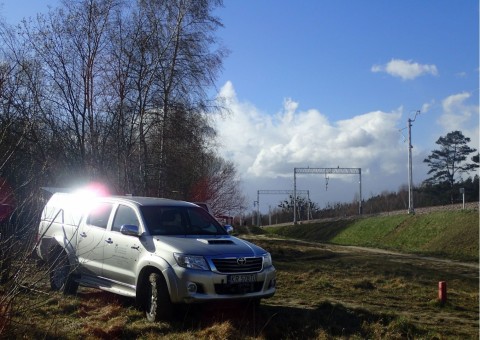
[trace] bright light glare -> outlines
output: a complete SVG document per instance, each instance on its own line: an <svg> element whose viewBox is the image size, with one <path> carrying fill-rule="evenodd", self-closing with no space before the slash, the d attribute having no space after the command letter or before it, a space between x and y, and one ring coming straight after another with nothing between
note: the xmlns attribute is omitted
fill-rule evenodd
<svg viewBox="0 0 480 340"><path fill-rule="evenodd" d="M82 197L90 197L88 198L107 196L110 194L108 188L104 185L100 183L92 182L94 183L91 183L85 187L78 189L73 194L78 195Z"/></svg>
<svg viewBox="0 0 480 340"><path fill-rule="evenodd" d="M63 195L57 198L60 202L54 205L62 206L64 210L64 218L66 222L69 221L76 225L80 222L81 217L90 207L92 203L94 198L108 195L108 191L104 185L94 183L86 187L75 190L71 194Z"/></svg>
<svg viewBox="0 0 480 340"><path fill-rule="evenodd" d="M72 194L78 198L81 199L85 199L97 197L97 194L93 191L91 191L87 189L77 189L79 190L75 190Z"/></svg>

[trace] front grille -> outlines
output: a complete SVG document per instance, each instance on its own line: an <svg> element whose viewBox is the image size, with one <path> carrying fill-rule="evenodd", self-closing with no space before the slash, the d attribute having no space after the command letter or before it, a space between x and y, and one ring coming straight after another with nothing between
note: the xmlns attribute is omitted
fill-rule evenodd
<svg viewBox="0 0 480 340"><path fill-rule="evenodd" d="M233 294L242 294L260 292L263 286L263 282L255 282L253 283L249 283L227 284L215 284L215 290L216 294L222 295Z"/></svg>
<svg viewBox="0 0 480 340"><path fill-rule="evenodd" d="M262 257L247 257L243 258L239 258L217 259L211 259L216 268L218 272L223 273L239 273L258 272L262 270L262 264L263 260Z"/></svg>

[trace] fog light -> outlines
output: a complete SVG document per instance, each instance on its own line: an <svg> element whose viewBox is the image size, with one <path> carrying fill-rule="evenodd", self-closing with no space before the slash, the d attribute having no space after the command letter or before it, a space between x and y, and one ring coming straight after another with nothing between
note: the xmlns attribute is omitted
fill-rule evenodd
<svg viewBox="0 0 480 340"><path fill-rule="evenodd" d="M269 284L269 288L274 288L276 285L276 279L272 279Z"/></svg>
<svg viewBox="0 0 480 340"><path fill-rule="evenodd" d="M197 291L197 285L195 283L191 283L191 282L187 284L187 291L190 293L196 293Z"/></svg>

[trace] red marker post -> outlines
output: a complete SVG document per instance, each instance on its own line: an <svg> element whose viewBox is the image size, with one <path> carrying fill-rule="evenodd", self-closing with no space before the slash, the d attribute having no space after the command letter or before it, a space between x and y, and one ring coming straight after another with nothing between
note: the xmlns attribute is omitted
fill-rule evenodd
<svg viewBox="0 0 480 340"><path fill-rule="evenodd" d="M446 281L440 281L438 284L438 298L442 305L443 304L447 301L447 285Z"/></svg>

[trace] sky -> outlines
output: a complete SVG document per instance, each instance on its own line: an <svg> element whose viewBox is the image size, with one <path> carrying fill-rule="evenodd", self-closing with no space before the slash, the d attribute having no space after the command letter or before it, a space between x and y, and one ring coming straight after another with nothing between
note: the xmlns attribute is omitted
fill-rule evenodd
<svg viewBox="0 0 480 340"><path fill-rule="evenodd" d="M428 176L428 168L423 161L438 146L435 142L450 131L458 130L471 139L470 146L479 150L479 0L302 0L224 0L224 7L214 12L225 26L217 32L223 45L230 50L212 95L222 97L230 111L227 115L214 117L213 122L219 133L220 155L236 164L249 209L254 210L254 201L259 201L260 211L266 212L288 197L282 195L257 194L259 190L293 190L294 168L361 168L362 199L396 190L408 184L408 119L414 120L411 129L414 185L420 185ZM310 199L321 207L337 202L352 202L359 194L359 175L297 175L297 190L309 190ZM13 24L59 3L55 0L4 0L0 1L0 15Z"/></svg>

